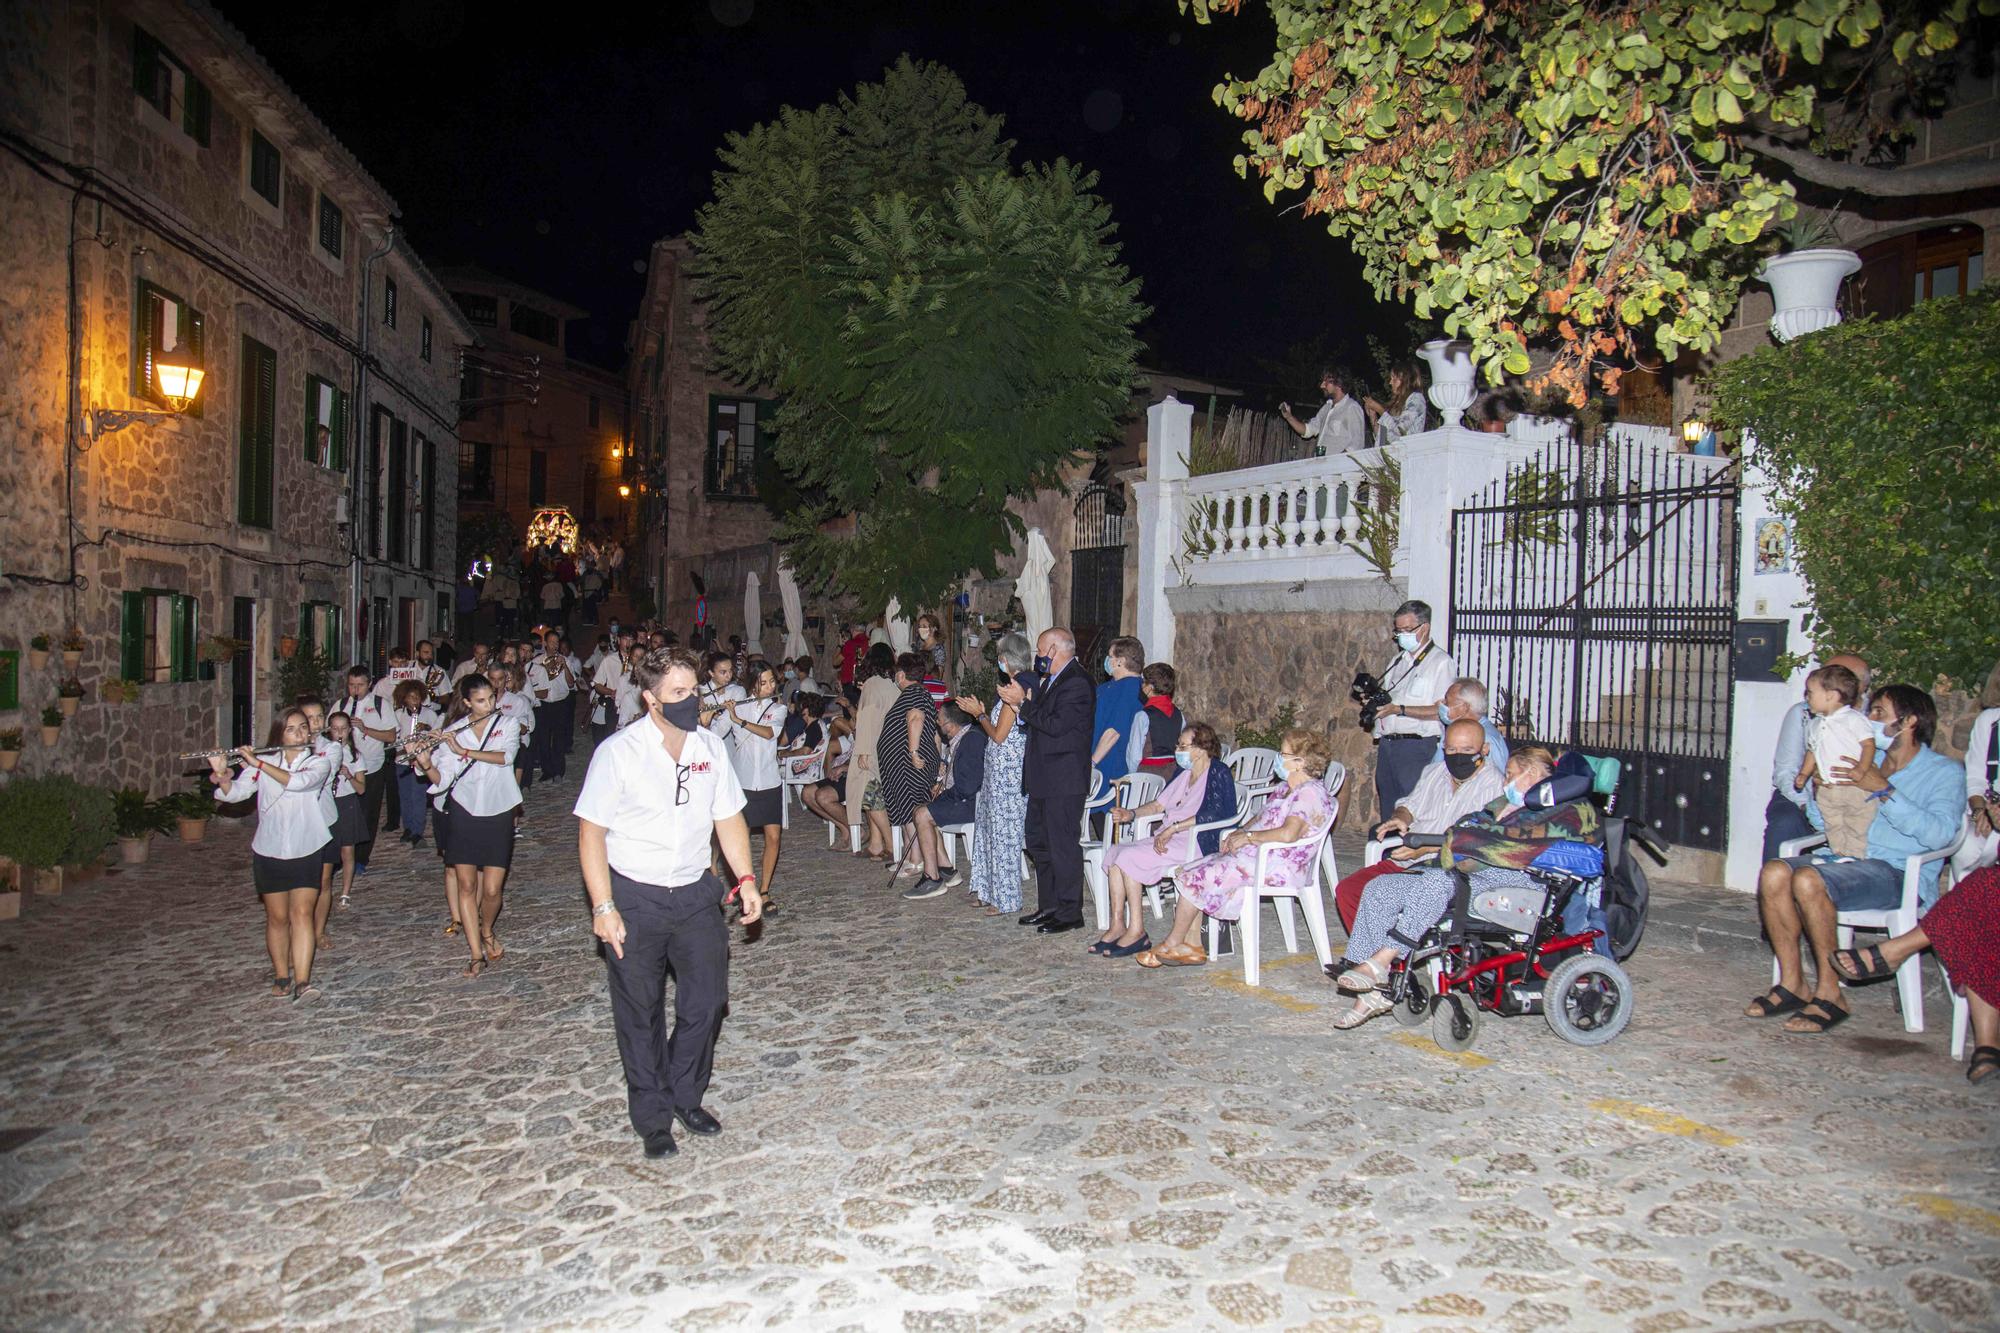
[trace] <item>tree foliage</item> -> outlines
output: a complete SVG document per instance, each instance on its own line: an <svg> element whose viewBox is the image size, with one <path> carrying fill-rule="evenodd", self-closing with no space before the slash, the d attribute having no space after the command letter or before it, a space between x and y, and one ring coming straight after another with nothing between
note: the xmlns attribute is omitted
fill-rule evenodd
<svg viewBox="0 0 2000 1333"><path fill-rule="evenodd" d="M1791 181L1766 172L1787 133L1830 151L1890 127L1829 113L1833 93L1869 89L1893 74L1917 80L1956 44L1974 9L1990 15L1997 0L1605 0L1574 5L1515 0L1270 0L1278 42L1272 63L1252 78L1229 77L1214 90L1218 105L1252 124L1236 169L1261 176L1267 200L1303 192L1303 209L1351 244L1381 299L1411 299L1416 313L1471 341L1489 377L1530 372L1529 344L1553 342L1558 352L1547 381L1581 404L1593 368L1608 392L1633 360L1713 349L1769 231L1797 210ZM1213 11L1238 12L1244 0L1179 0L1205 22ZM1775 149L1768 160L1746 151L1753 141Z"/></svg>
<svg viewBox="0 0 2000 1333"><path fill-rule="evenodd" d="M1992 549L2000 523L2000 369L2000 290L1988 289L1961 298L1926 302L1896 321L1850 323L1727 363L1715 372L1713 420L1751 433L1750 458L1773 483L1775 509L1790 522L1796 558L1813 596L1807 633L1820 651L1853 651L1868 659L1877 680L1903 680L1927 686L1942 675L1962 684L1982 679L2000 654L2000 617L1996 617Z"/></svg>
<svg viewBox="0 0 2000 1333"><path fill-rule="evenodd" d="M1067 163L1015 166L999 120L971 101L949 70L903 59L875 83L813 110L792 110L724 142L713 202L701 211L693 245L717 365L740 383L766 388L781 400L774 435L776 461L796 491L778 533L802 582L850 592L868 607L932 605L969 571L997 572L996 553L1012 547L1021 525L1006 503L1057 481L1064 463L1108 436L1126 411L1139 348L1132 331L1144 315L1135 283L1119 263L1108 207L1091 194L1096 178Z"/></svg>

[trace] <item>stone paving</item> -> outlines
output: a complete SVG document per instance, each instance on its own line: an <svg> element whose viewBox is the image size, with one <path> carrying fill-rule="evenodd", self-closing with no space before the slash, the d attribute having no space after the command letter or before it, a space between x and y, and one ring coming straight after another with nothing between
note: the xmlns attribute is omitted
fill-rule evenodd
<svg viewBox="0 0 2000 1333"><path fill-rule="evenodd" d="M1041 939L953 895L912 905L801 824L780 870L781 913L752 941L736 930L734 996L710 1101L727 1131L649 1163L628 1127L600 966L585 927L567 807L575 780L538 792L500 926L508 957L479 981L461 980L462 946L444 937L435 857L386 845L348 910L336 914L317 1006L269 999L244 827L218 824L201 847L156 841L152 863L40 900L0 930L0 1125L1 1325L10 1328L564 1327L893 1329L1604 1328L1971 1329L2000 1322L2000 1101L1965 1083L1940 1030L1906 1038L1882 987L1856 996L1858 1018L1828 1038L1786 1037L1734 1015L1768 967L1747 951L1694 953L1663 932L1633 963L1641 1008L1625 1036L1597 1051L1562 1044L1540 1019L1490 1020L1475 1051L1455 1057L1385 1019L1350 1034L1331 1031L1332 987L1272 937L1261 990L1224 965L1154 973L1086 957L1081 934Z"/></svg>

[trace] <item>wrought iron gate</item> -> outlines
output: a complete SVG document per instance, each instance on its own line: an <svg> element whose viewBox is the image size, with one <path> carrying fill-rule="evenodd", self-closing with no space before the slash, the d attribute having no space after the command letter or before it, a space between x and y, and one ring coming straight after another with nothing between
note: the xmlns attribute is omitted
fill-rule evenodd
<svg viewBox="0 0 2000 1333"><path fill-rule="evenodd" d="M1731 461L1676 454L1628 438L1601 436L1593 442L1551 442L1453 513L1449 644L1462 671L1487 682L1500 728L1510 741L1616 756L1627 765L1618 808L1680 846L1716 850L1725 848L1737 568L1737 480Z"/></svg>
<svg viewBox="0 0 2000 1333"><path fill-rule="evenodd" d="M1117 489L1101 483L1092 483L1080 494L1074 509L1075 524L1072 551L1070 627L1075 636L1080 660L1094 665L1121 630L1125 549L1125 506Z"/></svg>

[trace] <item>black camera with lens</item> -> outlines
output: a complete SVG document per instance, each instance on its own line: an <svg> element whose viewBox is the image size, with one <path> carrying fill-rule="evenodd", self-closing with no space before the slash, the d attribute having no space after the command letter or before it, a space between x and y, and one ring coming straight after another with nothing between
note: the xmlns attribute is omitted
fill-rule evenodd
<svg viewBox="0 0 2000 1333"><path fill-rule="evenodd" d="M1361 670L1354 676L1350 689L1350 698L1360 705L1359 726L1366 731L1373 731L1380 710L1391 702L1391 696L1374 674Z"/></svg>

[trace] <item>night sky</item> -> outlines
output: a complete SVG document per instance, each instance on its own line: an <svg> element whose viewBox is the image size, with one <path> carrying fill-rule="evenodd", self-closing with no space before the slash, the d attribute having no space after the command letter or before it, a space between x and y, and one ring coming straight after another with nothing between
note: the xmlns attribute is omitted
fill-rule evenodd
<svg viewBox="0 0 2000 1333"><path fill-rule="evenodd" d="M722 135L771 118L782 105L815 106L880 72L902 52L950 65L976 101L1001 114L1021 160L1067 157L1096 171L1119 224L1123 253L1155 315L1143 332L1159 366L1241 384L1259 399L1312 396L1311 383L1273 382L1291 350L1320 339L1341 360L1366 368L1366 334L1401 324L1401 312L1377 307L1347 250L1315 220L1280 212L1230 169L1242 127L1213 104L1210 91L1226 71L1248 76L1268 60L1273 30L1259 7L1201 28L1170 0L1046 0L1038 4L768 0L670 0L642 18L623 8L492 8L448 0L405 0L373 20L352 3L225 1L220 8L400 204L411 241L432 266L476 262L589 309L594 318L572 336L571 354L615 367L643 285L642 263L653 240L688 229L707 197Z"/></svg>

